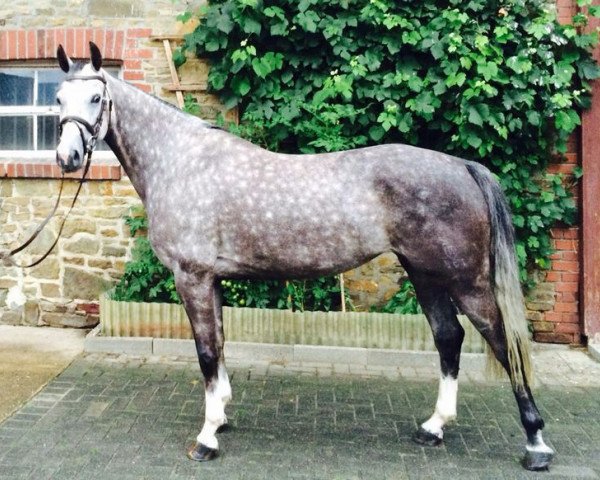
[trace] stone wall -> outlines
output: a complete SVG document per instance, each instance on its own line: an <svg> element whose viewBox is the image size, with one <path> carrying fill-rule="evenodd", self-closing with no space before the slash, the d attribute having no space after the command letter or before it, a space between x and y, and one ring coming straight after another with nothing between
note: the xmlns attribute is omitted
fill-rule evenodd
<svg viewBox="0 0 600 480"><path fill-rule="evenodd" d="M126 178L98 179L85 183L76 206L69 216L59 241L51 255L39 265L31 269L23 269L16 267L0 267L0 323L38 325L88 327L97 323L99 294L120 277L132 243L122 218L132 206L140 204L139 198ZM0 182L0 223L3 227L0 236L0 250L19 243L15 239L25 240L34 228L51 209L59 188L59 180L45 179L3 178ZM33 243L15 258L21 264L31 262L40 257L53 243L62 218L78 184L74 179L65 182L62 206L57 215Z"/></svg>

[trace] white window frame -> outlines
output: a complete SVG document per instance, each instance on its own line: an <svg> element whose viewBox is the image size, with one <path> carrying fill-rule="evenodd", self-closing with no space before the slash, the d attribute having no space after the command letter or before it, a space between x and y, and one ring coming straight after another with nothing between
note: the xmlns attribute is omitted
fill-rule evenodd
<svg viewBox="0 0 600 480"><path fill-rule="evenodd" d="M0 161L5 160L44 160L54 162L55 156L55 150L38 150L38 118L42 116L58 116L60 112L59 104L54 105L36 106L38 99L38 79L40 70L50 70L59 68L54 64L43 62L14 62L10 61L6 62L0 62L0 71L7 71L13 69L26 69L32 71L34 75L33 96L33 105L9 106L0 106L0 116L33 116L33 144L34 148L30 150L0 150ZM116 160L114 153L109 150L99 150L94 153L94 158L100 160ZM106 67L110 69L118 69L117 78L122 78L122 69L120 64L108 64Z"/></svg>

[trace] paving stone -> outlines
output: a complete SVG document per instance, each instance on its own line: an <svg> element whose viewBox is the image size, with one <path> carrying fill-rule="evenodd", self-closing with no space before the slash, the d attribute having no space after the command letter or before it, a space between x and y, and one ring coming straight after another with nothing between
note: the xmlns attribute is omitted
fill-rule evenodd
<svg viewBox="0 0 600 480"><path fill-rule="evenodd" d="M80 358L14 415L0 425L0 479L31 478L173 479L186 478L269 479L412 479L549 478L600 479L600 386L542 386L535 392L538 405L546 417L545 439L558 451L549 475L533 475L521 469L518 461L525 445L514 397L506 384L496 382L480 384L463 379L459 387L458 420L446 428L444 445L433 449L412 443L411 436L418 424L431 415L437 396L437 373L422 365L408 367L356 366L323 362L289 365L265 362L228 364L234 396L226 412L234 431L220 434L221 456L213 462L198 464L186 459L185 452L201 428L203 413L203 387L196 359L148 361L144 358L92 354ZM32 463L31 452L42 449L44 455Z"/></svg>

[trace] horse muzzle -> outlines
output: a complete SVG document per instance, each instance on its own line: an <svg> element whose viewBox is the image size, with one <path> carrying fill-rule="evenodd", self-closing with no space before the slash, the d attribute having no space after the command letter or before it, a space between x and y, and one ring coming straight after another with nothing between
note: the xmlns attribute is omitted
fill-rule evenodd
<svg viewBox="0 0 600 480"><path fill-rule="evenodd" d="M67 155L57 152L56 157L56 161L58 165L64 173L71 173L76 171L80 168L82 164L82 160L81 155L78 150L71 150Z"/></svg>

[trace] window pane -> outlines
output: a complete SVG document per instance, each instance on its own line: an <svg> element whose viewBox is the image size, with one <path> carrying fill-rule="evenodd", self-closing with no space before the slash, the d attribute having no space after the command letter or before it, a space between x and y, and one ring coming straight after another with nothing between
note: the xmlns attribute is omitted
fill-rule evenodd
<svg viewBox="0 0 600 480"><path fill-rule="evenodd" d="M37 105L45 106L46 105L56 105L56 93L59 85L65 77L65 74L60 70L41 69L38 74L38 98Z"/></svg>
<svg viewBox="0 0 600 480"><path fill-rule="evenodd" d="M58 116L39 116L37 121L38 135L38 150L55 150L58 144L59 137L58 134Z"/></svg>
<svg viewBox="0 0 600 480"><path fill-rule="evenodd" d="M33 149L33 116L5 116L0 118L0 150L29 150Z"/></svg>
<svg viewBox="0 0 600 480"><path fill-rule="evenodd" d="M33 70L17 69L6 70L0 71L0 106L33 105L33 97L34 75Z"/></svg>

